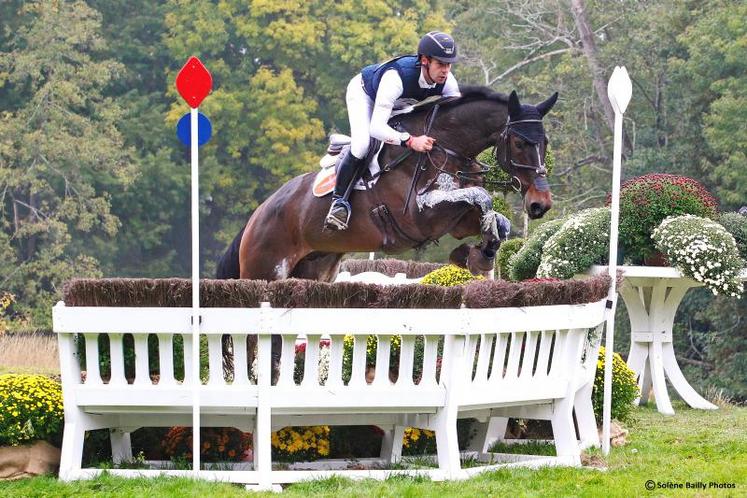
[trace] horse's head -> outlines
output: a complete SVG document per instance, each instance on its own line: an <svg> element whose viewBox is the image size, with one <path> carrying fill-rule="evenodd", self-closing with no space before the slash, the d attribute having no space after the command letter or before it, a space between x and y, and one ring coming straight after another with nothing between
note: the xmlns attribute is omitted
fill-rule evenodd
<svg viewBox="0 0 747 498"><path fill-rule="evenodd" d="M501 135L501 140L496 148L497 159L502 168L512 177L512 182L521 193L524 200L524 209L531 219L541 218L552 206L552 198L547 178L545 159L547 140L541 119L547 114L557 101L558 93L554 93L550 98L537 105L521 104L515 90L508 99L508 119Z"/></svg>

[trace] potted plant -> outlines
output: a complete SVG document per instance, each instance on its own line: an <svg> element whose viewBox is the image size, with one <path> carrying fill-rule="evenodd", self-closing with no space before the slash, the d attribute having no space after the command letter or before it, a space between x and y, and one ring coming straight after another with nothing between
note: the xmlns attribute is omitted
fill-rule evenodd
<svg viewBox="0 0 747 498"><path fill-rule="evenodd" d="M0 470L0 479L13 479L53 472L59 466L60 450L55 446L60 444L64 418L61 387L58 381L41 375L0 374Z"/></svg>
<svg viewBox="0 0 747 498"><path fill-rule="evenodd" d="M666 261L656 257L658 252L651 237L652 232L666 217L687 214L714 219L717 215L717 203L713 196L697 181L688 177L666 174L648 174L628 180L621 186L620 205L619 239L626 258L633 264L648 263L654 265L666 264Z"/></svg>
<svg viewBox="0 0 747 498"><path fill-rule="evenodd" d="M739 298L743 289L739 275L744 263L740 256L734 237L720 224L709 219L691 215L667 217L653 232L652 236L657 248L665 254L670 262L685 275L701 283L715 294L721 294Z"/></svg>

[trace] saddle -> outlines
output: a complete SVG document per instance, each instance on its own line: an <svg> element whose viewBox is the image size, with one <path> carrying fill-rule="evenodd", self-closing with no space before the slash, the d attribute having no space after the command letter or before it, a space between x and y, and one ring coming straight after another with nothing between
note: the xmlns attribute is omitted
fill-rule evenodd
<svg viewBox="0 0 747 498"><path fill-rule="evenodd" d="M320 163L321 170L317 174L312 187L313 196L323 197L331 193L334 189L338 166L345 154L349 153L351 138L343 134L332 133L329 139L329 144L325 156L321 158ZM378 157L384 143L371 137L368 151L364 160L368 166L368 175L364 174L362 178L357 181L354 187L355 190L365 190L372 187L378 181L380 169Z"/></svg>

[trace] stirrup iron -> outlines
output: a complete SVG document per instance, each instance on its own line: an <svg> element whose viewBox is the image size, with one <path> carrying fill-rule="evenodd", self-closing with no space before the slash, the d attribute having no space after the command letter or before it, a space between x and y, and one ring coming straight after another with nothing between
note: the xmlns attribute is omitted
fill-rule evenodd
<svg viewBox="0 0 747 498"><path fill-rule="evenodd" d="M352 212L352 208L349 202L343 198L335 198L333 201L329 211L325 219L324 227L325 227L342 231L347 229ZM346 216L344 221L334 214L339 211L345 208Z"/></svg>

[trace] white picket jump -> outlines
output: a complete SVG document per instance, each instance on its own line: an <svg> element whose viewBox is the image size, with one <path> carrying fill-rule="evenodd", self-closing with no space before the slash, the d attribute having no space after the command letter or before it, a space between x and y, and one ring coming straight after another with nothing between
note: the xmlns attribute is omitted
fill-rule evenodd
<svg viewBox="0 0 747 498"><path fill-rule="evenodd" d="M353 282L370 283L384 285L398 285L412 283L419 283L423 278L407 278L406 273L397 273L394 277L390 277L381 273L372 271L363 272L352 275L347 271L338 273L335 282Z"/></svg>
<svg viewBox="0 0 747 498"><path fill-rule="evenodd" d="M507 416L552 420L558 457L528 460L530 465L580 464L580 452L572 417L573 405L591 407L590 391L582 393L589 399L579 401L579 395L593 374L599 342L586 343L590 329L598 330L604 320L604 301L589 304L489 309L273 309L266 303L257 308L201 308L201 331L207 340L207 375L199 387L202 426L233 427L255 434L253 469L228 471L200 471L200 477L267 486L350 471L273 471L270 456L270 432L289 425L378 425L386 431L382 460L392 462L400 457L404 427L419 427L436 431L439 469L421 471L435 479L468 477L476 471L460 468L456 431L456 418L473 417L490 426L481 433L485 440ZM96 469L81 469L82 443L86 430L111 428L114 460L130 456L129 433L140 427L191 425L192 396L191 355L191 308L68 307L59 302L53 309L53 327L59 337L65 420L60 478L67 480L95 476ZM135 379L126 379L124 338L127 333L134 337ZM278 379L272 380L270 338L274 333L282 337ZM390 378L390 337L400 335L400 361L394 383ZM301 383L294 380L295 349L298 342L307 344ZM233 371L223 375L223 334L232 338ZM108 338L111 361L107 373L98 369L99 341ZM320 340L329 339L328 378L320 383ZM378 343L373 371L367 366L366 343L371 334ZM352 335L354 343L351 363L345 366L343 336ZM158 344L158 365L148 365L148 338ZM422 365L414 355L417 336L424 340ZM154 471L114 470L115 475L152 475ZM367 477L382 477L407 471L366 471ZM173 363L178 346L184 353L183 370ZM257 336L257 351L247 353L247 338ZM79 365L78 349L85 350L86 366ZM160 470L156 473L177 475L182 471ZM489 441L478 441L482 453ZM441 365L437 363L439 346L442 350ZM416 370L422 371L421 379L413 379ZM149 371L158 370L158 377L150 378Z"/></svg>

